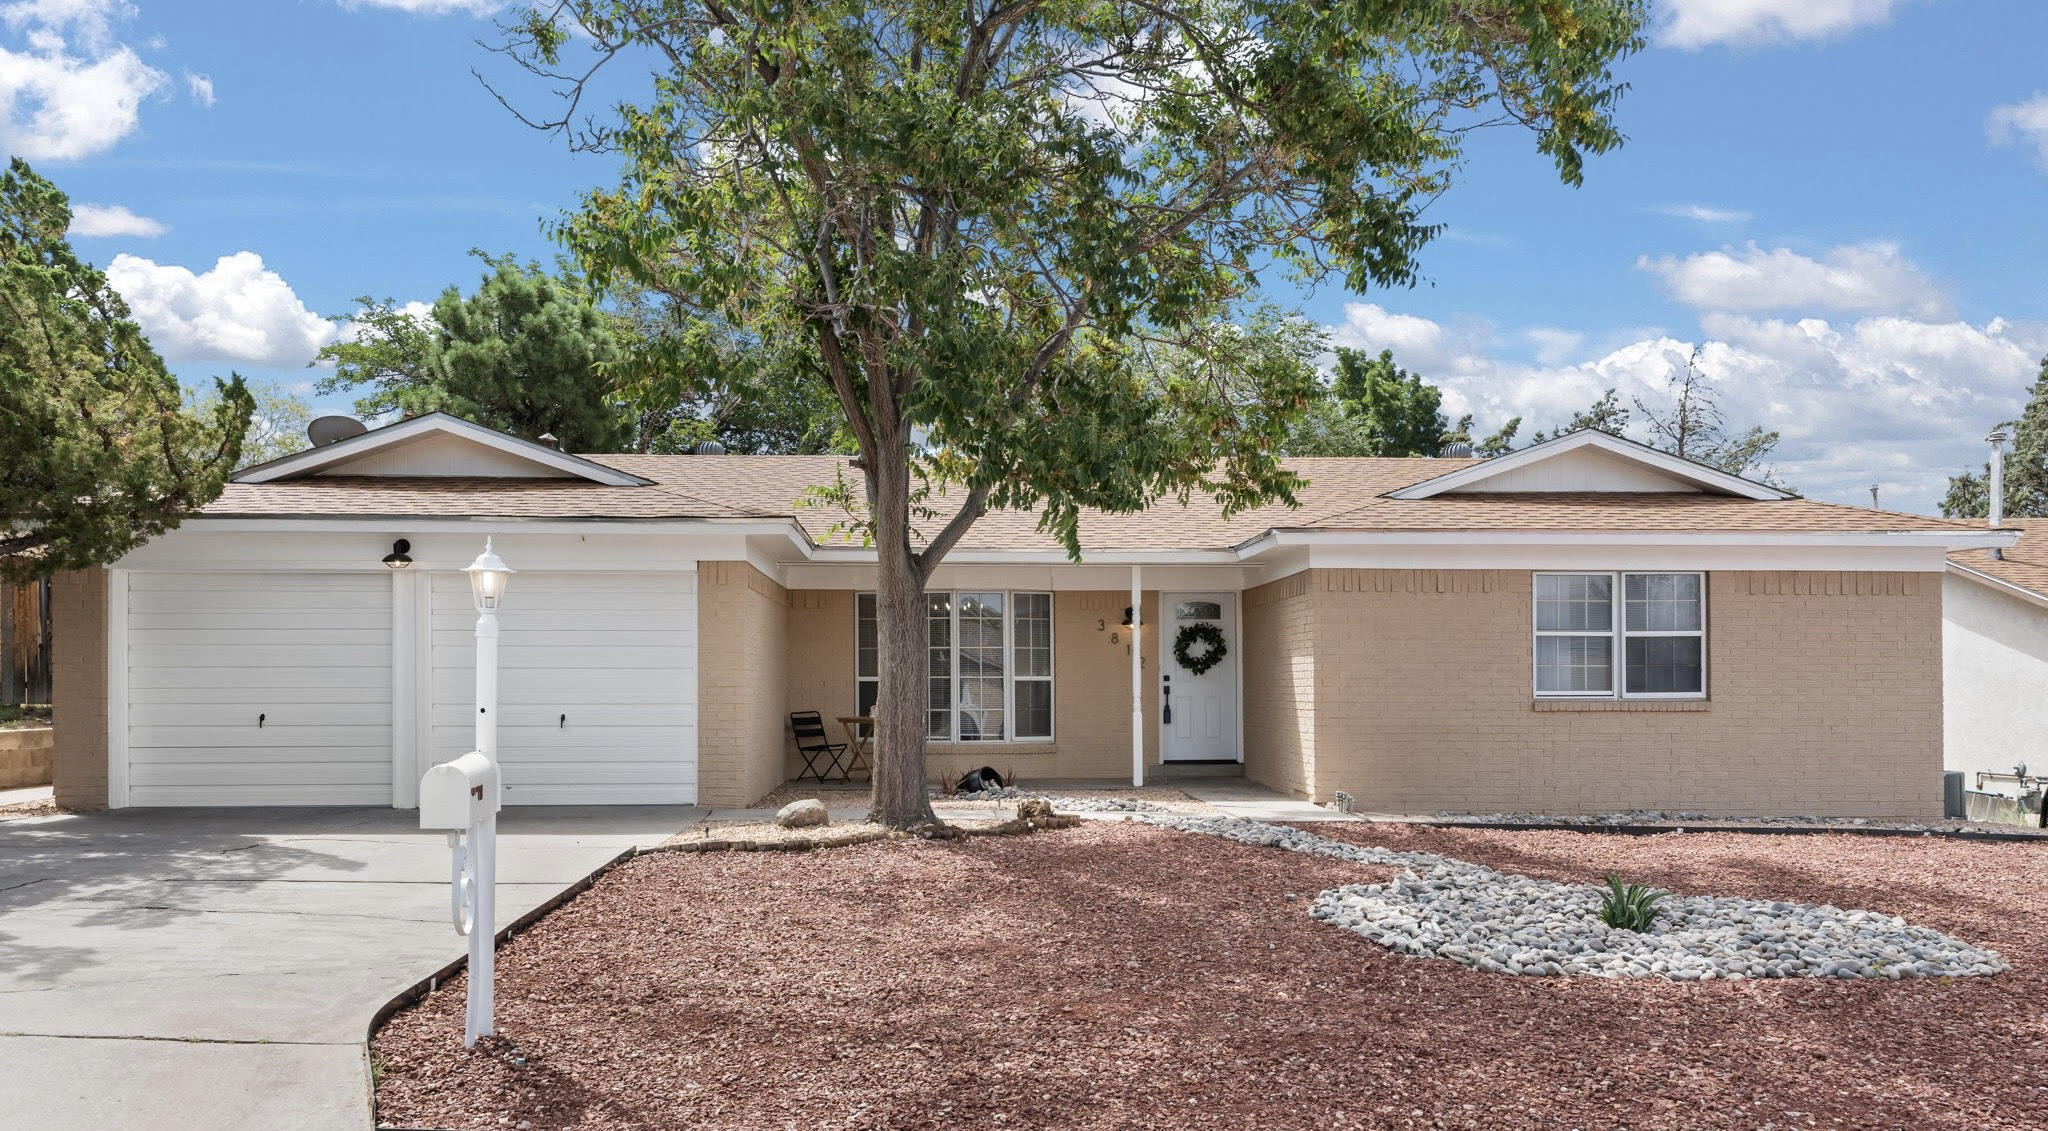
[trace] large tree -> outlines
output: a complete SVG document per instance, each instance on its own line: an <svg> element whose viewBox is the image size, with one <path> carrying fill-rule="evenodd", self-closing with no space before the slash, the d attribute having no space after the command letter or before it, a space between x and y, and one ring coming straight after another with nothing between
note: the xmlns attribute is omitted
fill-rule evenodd
<svg viewBox="0 0 2048 1131"><path fill-rule="evenodd" d="M553 275L536 263L478 253L488 269L471 295L449 286L423 319L387 300L358 299L359 310L341 318L353 331L321 351L315 363L333 362L336 371L320 381L320 392L368 387L355 406L365 415L443 411L530 439L551 433L567 451L618 451L627 441L626 414L604 370L621 356L611 320L575 279Z"/></svg>
<svg viewBox="0 0 2048 1131"><path fill-rule="evenodd" d="M2004 515L2018 517L2048 517L2048 357L2044 357L2020 419L1999 426L2012 429L2012 445L2004 464ZM1989 463L1977 472L1966 472L1951 478L1941 511L1948 517L1986 517L1989 512Z"/></svg>
<svg viewBox="0 0 2048 1131"><path fill-rule="evenodd" d="M528 13L502 47L565 93L565 103L527 120L624 159L623 185L591 196L561 232L598 283L620 274L772 341L815 351L819 369L761 375L761 381L824 380L858 445L863 529L876 548L879 664L873 817L895 827L931 823L923 760L927 666L925 581L990 507L1039 511L1042 527L1079 558L1083 510L1126 512L1201 490L1232 510L1293 498L1277 449L1311 393L1298 366L1270 364L1244 321L1258 304L1261 273L1290 272L1305 286L1334 273L1355 291L1414 282L1419 251L1436 230L1420 213L1450 185L1468 129L1493 120L1524 124L1567 183L1580 181L1583 155L1616 147L1612 62L1639 47L1643 0L1202 0L1146 4L1109 0L835 0L802 6L758 0L560 0ZM584 95L624 96L632 75L602 76L607 63L655 66L651 90L602 119L587 118Z"/></svg>
<svg viewBox="0 0 2048 1131"><path fill-rule="evenodd" d="M1695 346L1683 369L1669 378L1672 403L1667 409L1646 404L1640 397L1632 398L1645 423L1651 447L1737 475L1750 474L1771 482L1771 473L1764 463L1780 442L1780 434L1755 425L1740 433L1730 433L1712 380L1699 366L1701 349Z"/></svg>
<svg viewBox="0 0 2048 1131"><path fill-rule="evenodd" d="M0 576L13 581L109 561L178 523L217 495L239 459L252 397L239 377L219 382L210 409L202 414L185 411L182 386L150 346L101 272L80 261L64 239L72 218L66 195L17 158L0 177Z"/></svg>
<svg viewBox="0 0 2048 1131"><path fill-rule="evenodd" d="M802 349L802 342L768 341L740 327L696 315L685 306L629 281L616 287L608 303L622 350L606 374L633 410L633 450L661 454L688 452L707 440L719 443L728 452L742 454L851 454L856 450L830 385L820 377L815 350ZM784 379L791 372L808 372L810 380Z"/></svg>

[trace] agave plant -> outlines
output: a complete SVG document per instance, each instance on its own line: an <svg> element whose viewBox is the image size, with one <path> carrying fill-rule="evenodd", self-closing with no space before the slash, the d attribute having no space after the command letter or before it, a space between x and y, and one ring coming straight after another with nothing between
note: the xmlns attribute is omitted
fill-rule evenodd
<svg viewBox="0 0 2048 1131"><path fill-rule="evenodd" d="M1608 891L1603 894L1600 915L1601 921L1611 927L1644 933L1650 929L1657 915L1657 905L1668 893L1658 892L1644 884L1623 884L1617 875L1610 873L1606 876Z"/></svg>

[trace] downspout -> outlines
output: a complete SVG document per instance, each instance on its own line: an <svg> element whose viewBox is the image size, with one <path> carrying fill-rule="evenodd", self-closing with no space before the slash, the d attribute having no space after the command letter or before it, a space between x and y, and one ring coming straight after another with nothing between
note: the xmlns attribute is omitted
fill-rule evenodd
<svg viewBox="0 0 2048 1131"><path fill-rule="evenodd" d="M2002 525L2004 496L2004 445L2010 436L2003 426L1993 430L1987 438L1991 446L1988 492L1988 526L1994 529ZM1992 547L1986 551L1992 560L2003 560L2002 548ZM2044 813L2048 813L2048 806L2044 806Z"/></svg>

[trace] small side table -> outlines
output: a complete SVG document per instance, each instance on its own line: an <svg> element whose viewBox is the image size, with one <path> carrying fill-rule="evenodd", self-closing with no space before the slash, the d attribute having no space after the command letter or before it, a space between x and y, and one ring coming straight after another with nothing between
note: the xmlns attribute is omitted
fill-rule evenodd
<svg viewBox="0 0 2048 1131"><path fill-rule="evenodd" d="M837 718L845 729L848 738L849 756L842 772L842 779L851 781L856 770L864 775L863 780L872 780L873 772L872 763L868 755L873 740L874 720L871 716L841 716Z"/></svg>

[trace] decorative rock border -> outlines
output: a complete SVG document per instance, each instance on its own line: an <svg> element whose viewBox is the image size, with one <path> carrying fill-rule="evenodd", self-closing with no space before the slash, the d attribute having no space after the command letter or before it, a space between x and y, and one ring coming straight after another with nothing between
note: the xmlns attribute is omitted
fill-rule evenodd
<svg viewBox="0 0 2048 1131"><path fill-rule="evenodd" d="M1041 799L1051 802L1056 810L1066 812L1097 812L1158 813L1168 811L1167 807L1153 802L1127 798L1083 798L1065 797L1023 790L1012 787L1001 787L934 798L943 801L995 801Z"/></svg>
<svg viewBox="0 0 2048 1131"><path fill-rule="evenodd" d="M1404 954L1450 959L1484 971L1522 975L1693 980L1800 977L1889 979L1994 975L2009 969L2001 955L1883 913L1800 903L1703 896L1668 896L1658 906L1657 930L1646 934L1609 927L1597 918L1602 889L1510 874L1432 853L1403 852L1337 841L1289 827L1226 817L1144 817L1146 823L1252 844L1404 869L1388 883L1347 885L1321 893L1310 906L1311 916Z"/></svg>

